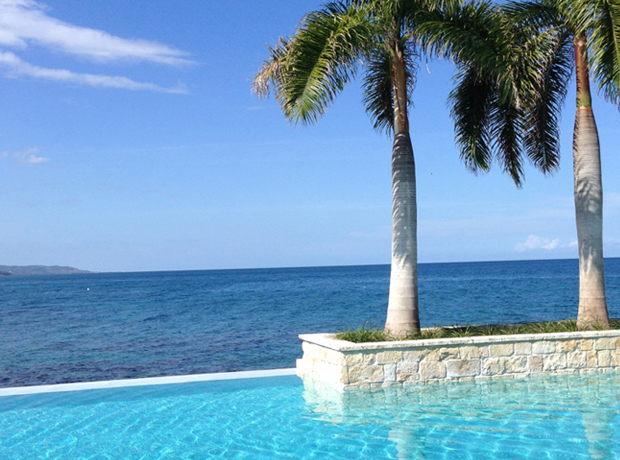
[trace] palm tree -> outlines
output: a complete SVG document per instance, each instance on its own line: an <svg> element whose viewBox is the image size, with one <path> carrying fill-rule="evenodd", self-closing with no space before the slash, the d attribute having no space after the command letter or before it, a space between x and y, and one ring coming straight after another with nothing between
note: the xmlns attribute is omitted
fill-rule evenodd
<svg viewBox="0 0 620 460"><path fill-rule="evenodd" d="M413 40L416 17L422 12L432 10L420 0L343 0L326 4L321 10L307 14L292 37L281 39L277 45L270 49L270 55L255 78L254 87L259 96L267 96L272 88L288 121L309 124L317 121L337 95L361 68L364 74L363 82L365 107L377 130L393 133L392 168L393 205L392 210L392 259L387 317L385 331L390 337L401 338L420 329L418 306L417 261L417 215L415 165L409 130L408 110L415 79L414 59L419 55Z"/></svg>
<svg viewBox="0 0 620 460"><path fill-rule="evenodd" d="M620 100L620 10L607 0L535 0L485 8L496 11L491 16L505 24L499 28L483 24L477 29L464 24L458 14L440 19L442 24L425 24L430 31L424 44L437 53L448 55L459 63L456 86L451 95L458 144L465 159L489 157L489 144L494 140L504 159L505 168L519 186L522 174L520 158L525 154L542 171L551 172L557 168L559 155L559 118L573 70L576 74L577 94L573 146L576 220L578 233L580 292L577 324L583 328L609 328L604 281L602 233L602 187L599 140L592 107L589 77L591 67L602 91L608 99L617 104ZM472 54L471 37L479 37L478 46ZM593 50L592 57L588 59L588 46ZM474 163L474 169L489 162Z"/></svg>
<svg viewBox="0 0 620 460"><path fill-rule="evenodd" d="M603 226L603 199L599 137L593 112L590 85L591 68L600 88L607 98L617 104L620 85L620 12L616 6L607 0L538 0L522 4L512 4L506 11L527 29L552 36L558 46L547 51L547 58L539 73L540 79L545 82L533 96L534 106L541 107L540 113L530 112L529 123L535 124L538 118L559 112L560 107L545 104L551 93L564 100L572 72L565 69L575 70L576 78L576 112L573 137L574 193L579 254L579 292L578 325L584 328L599 327L609 329L609 322L605 291L602 230ZM536 145L545 134L540 129L533 139ZM592 57L588 58L588 48L592 49Z"/></svg>

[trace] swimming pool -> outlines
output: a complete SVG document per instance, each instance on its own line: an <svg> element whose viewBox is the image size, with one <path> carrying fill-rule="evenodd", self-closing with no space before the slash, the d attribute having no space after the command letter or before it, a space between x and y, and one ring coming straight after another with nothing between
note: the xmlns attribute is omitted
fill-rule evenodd
<svg viewBox="0 0 620 460"><path fill-rule="evenodd" d="M603 459L620 457L620 373L531 377L513 380L503 379L348 391L343 393L291 376L106 389L0 397L0 459L196 459L219 458L262 459L518 459Z"/></svg>

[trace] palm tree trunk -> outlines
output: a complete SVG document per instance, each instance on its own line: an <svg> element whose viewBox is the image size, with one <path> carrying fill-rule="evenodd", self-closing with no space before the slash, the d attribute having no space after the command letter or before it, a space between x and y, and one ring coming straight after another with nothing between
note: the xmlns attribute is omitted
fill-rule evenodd
<svg viewBox="0 0 620 460"><path fill-rule="evenodd" d="M603 201L599 137L592 108L588 71L586 41L585 36L577 35L574 40L577 81L577 106L574 130L573 149L576 222L577 227L579 254L579 302L577 323L579 327L586 328L599 327L609 329L609 320L606 303L604 274L602 230L603 224Z"/></svg>
<svg viewBox="0 0 620 460"><path fill-rule="evenodd" d="M415 167L414 159L408 124L405 61L397 40L395 42L393 60L392 77L394 97L394 141L392 155L392 185L393 197L392 220L392 259L387 318L385 328L386 335L395 338L402 338L420 330L418 305L417 264L417 213Z"/></svg>
<svg viewBox="0 0 620 460"><path fill-rule="evenodd" d="M392 221L392 252L391 271L387 317L385 328L385 332L389 337L402 338L420 329L418 306L417 266L417 225L415 166L411 141L408 132L395 135L392 157L392 176L393 198Z"/></svg>

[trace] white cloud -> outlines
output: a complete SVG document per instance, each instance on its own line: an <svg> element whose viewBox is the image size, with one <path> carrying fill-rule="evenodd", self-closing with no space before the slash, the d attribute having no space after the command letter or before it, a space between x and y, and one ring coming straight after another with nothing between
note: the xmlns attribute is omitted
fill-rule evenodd
<svg viewBox="0 0 620 460"><path fill-rule="evenodd" d="M187 53L156 42L137 39L126 39L113 36L103 31L77 26L52 18L45 14L43 5L33 0L0 0L0 45L23 48L31 43L55 49L67 53L104 61L127 59L148 61L172 65L184 64L192 62L186 59Z"/></svg>
<svg viewBox="0 0 620 460"><path fill-rule="evenodd" d="M12 52L6 51L7 46L16 50L33 45L41 46L68 54L87 58L100 63L120 60L153 62L168 65L176 65L193 63L187 57L187 53L153 41L115 37L103 31L69 24L46 15L44 5L33 0L0 0L0 45L4 50L0 49L0 65L9 69L9 76L26 76L62 82L74 83L97 87L120 88L134 90L145 90L180 94L188 92L181 86L166 88L155 84L137 82L125 77L80 73L63 69L50 69L27 63Z"/></svg>
<svg viewBox="0 0 620 460"><path fill-rule="evenodd" d="M76 73L68 70L58 69L50 69L32 65L22 60L13 53L0 51L0 65L10 68L10 76L26 75L31 77L63 82L73 83L96 87L102 87L119 88L133 90L147 90L161 92L181 94L186 94L187 90L181 86L166 88L154 84L137 82L126 77Z"/></svg>
<svg viewBox="0 0 620 460"><path fill-rule="evenodd" d="M34 148L31 148L23 151L11 152L3 152L0 154L0 158L4 159L11 158L19 162L27 164L38 164L48 162L49 158L38 156L38 149Z"/></svg>
<svg viewBox="0 0 620 460"><path fill-rule="evenodd" d="M536 235L529 235L526 241L522 243L518 243L515 247L515 251L522 252L530 250L538 250L540 249L551 250L563 248L570 247L570 245L566 245L560 244L560 240L556 238L552 240L548 238L543 238Z"/></svg>

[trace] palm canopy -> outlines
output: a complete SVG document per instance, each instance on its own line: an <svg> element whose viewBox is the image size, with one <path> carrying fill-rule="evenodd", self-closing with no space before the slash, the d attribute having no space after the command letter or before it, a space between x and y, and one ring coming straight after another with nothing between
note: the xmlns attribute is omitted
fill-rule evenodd
<svg viewBox="0 0 620 460"><path fill-rule="evenodd" d="M551 58L561 52L569 56L574 53L573 46L575 39L587 40L586 44L589 56L587 64L598 85L599 90L607 100L615 105L620 105L620 4L613 0L534 0L536 1L512 2L506 5L506 12L512 21L531 33L543 33L555 36L557 41L561 41L563 46L548 50L549 59L542 72L552 71L557 65ZM575 62L569 57L569 65L574 68ZM563 82L568 83L568 78Z"/></svg>
<svg viewBox="0 0 620 460"><path fill-rule="evenodd" d="M564 47L568 38L551 33L532 33L532 30L515 26L515 18L507 13L507 7L482 0L466 4L458 4L442 11L442 15L420 26L420 45L429 53L451 59L457 66L449 102L456 133L456 142L466 166L475 173L489 171L494 157L517 186L521 186L524 178L523 159L527 158L533 166L545 173L555 172L559 165L559 120L558 111L565 97L565 83L570 77L571 70ZM543 68L551 68L547 73L541 72Z"/></svg>
<svg viewBox="0 0 620 460"><path fill-rule="evenodd" d="M344 1L327 3L322 9L306 14L293 37L283 38L273 47L269 48L270 55L255 78L253 87L259 96L268 96L272 89L287 119L294 123L312 124L322 116L336 97L362 69L365 74L363 84L365 106L377 129L389 132L393 130L394 112L392 69L394 40L402 50L406 61L406 83L409 95L414 85L415 67L411 58L417 54L412 40L402 34L402 27L392 23L389 12L402 16L412 15L412 8L418 6L416 2L397 1L385 2L368 1Z"/></svg>

